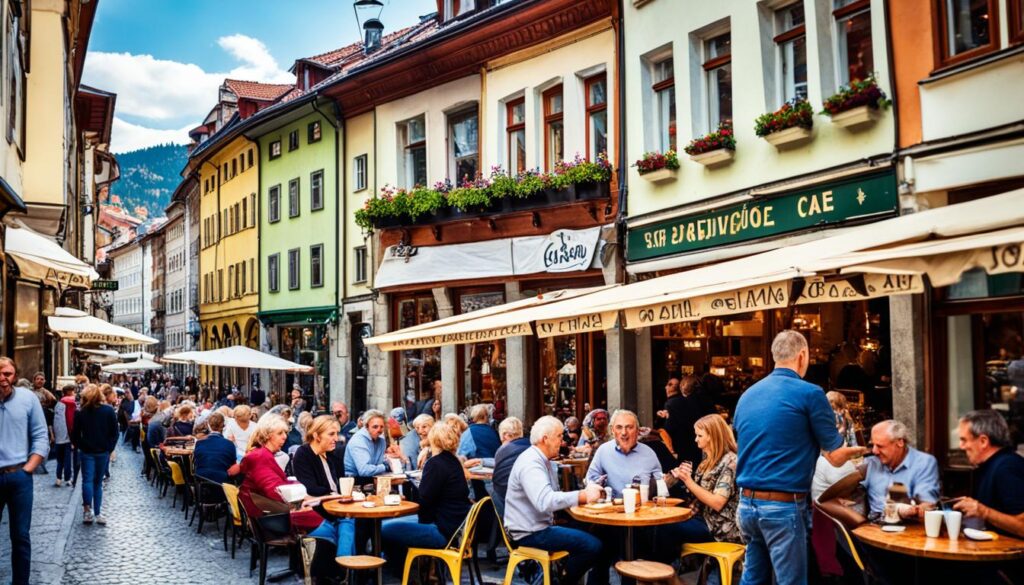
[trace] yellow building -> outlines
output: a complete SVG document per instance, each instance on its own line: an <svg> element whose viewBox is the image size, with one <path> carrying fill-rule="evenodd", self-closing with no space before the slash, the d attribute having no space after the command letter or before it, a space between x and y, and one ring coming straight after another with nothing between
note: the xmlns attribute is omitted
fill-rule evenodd
<svg viewBox="0 0 1024 585"><path fill-rule="evenodd" d="M220 87L220 100L201 126L190 132L195 141L185 175L195 174L199 185L200 211L199 265L201 346L203 350L240 345L259 349L260 335L257 315L259 302L257 265L258 241L257 199L259 154L257 145L240 134L245 117L274 102L292 87L228 80ZM216 379L221 385L244 384L240 372L207 372L206 381Z"/></svg>

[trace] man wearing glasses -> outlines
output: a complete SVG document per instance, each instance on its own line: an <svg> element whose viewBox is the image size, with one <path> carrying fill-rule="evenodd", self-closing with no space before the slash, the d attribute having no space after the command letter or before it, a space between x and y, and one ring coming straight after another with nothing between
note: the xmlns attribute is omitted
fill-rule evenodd
<svg viewBox="0 0 1024 585"><path fill-rule="evenodd" d="M49 449L47 426L40 402L30 389L13 387L16 376L16 366L10 358L0 357L0 518L5 508L10 508L10 536L12 545L11 564L14 585L28 585L31 560L30 526L33 501L33 472L47 457Z"/></svg>

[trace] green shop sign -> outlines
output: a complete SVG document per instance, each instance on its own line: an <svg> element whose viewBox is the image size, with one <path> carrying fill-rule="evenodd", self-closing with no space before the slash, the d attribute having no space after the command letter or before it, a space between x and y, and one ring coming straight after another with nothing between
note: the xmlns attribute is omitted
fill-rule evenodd
<svg viewBox="0 0 1024 585"><path fill-rule="evenodd" d="M894 213L898 208L898 197L895 176L892 172L884 172L793 191L769 198L729 206L703 213L691 215L630 229L627 238L627 260L633 262L743 242L880 215Z"/></svg>

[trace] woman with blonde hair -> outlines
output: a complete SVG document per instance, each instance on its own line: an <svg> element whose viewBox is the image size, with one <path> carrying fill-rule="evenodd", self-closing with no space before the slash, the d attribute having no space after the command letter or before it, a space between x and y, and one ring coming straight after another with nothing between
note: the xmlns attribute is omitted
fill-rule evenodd
<svg viewBox="0 0 1024 585"><path fill-rule="evenodd" d="M251 420L251 410L249 406L245 405L239 405L232 410L233 417L226 418L224 437L234 443L236 448L236 458L240 461L245 454L255 426Z"/></svg>
<svg viewBox="0 0 1024 585"><path fill-rule="evenodd" d="M102 480L107 468L110 454L116 446L118 437L117 415L112 407L105 403L101 389L93 384L88 384L82 394L82 408L75 413L71 439L80 452L82 478L83 522L89 524L95 521L102 526L107 522L101 512L103 484Z"/></svg>
<svg viewBox="0 0 1024 585"><path fill-rule="evenodd" d="M671 549L661 551L665 558L678 558L681 544L715 541L737 543L743 543L737 520L738 494L735 481L737 457L737 444L732 430L719 414L711 414L698 419L694 426L697 445L703 453L703 459L697 467L695 475L691 475L693 470L691 462L685 462L671 472L696 498L694 517L685 522L658 527L658 542L671 543ZM708 577L708 583L719 583L717 570L713 570Z"/></svg>
<svg viewBox="0 0 1024 585"><path fill-rule="evenodd" d="M845 446L858 446L854 422L849 412L846 398L841 392L835 391L830 391L826 393L826 397L833 411L837 430L844 440Z"/></svg>
<svg viewBox="0 0 1024 585"><path fill-rule="evenodd" d="M310 496L322 496L338 493L337 479L343 475L344 468L339 469L332 454L337 446L340 429L337 419L330 415L320 415L307 424L304 444L297 448L292 458L292 467L294 475L306 488ZM305 412L300 417L300 426L302 423L302 416L310 414Z"/></svg>

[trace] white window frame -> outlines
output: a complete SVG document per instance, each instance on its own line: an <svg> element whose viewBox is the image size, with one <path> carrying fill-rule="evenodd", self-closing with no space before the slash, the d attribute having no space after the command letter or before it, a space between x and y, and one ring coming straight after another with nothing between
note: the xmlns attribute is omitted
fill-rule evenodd
<svg viewBox="0 0 1024 585"><path fill-rule="evenodd" d="M271 293L279 292L280 264L280 253L275 253L268 256L268 288Z"/></svg>
<svg viewBox="0 0 1024 585"><path fill-rule="evenodd" d="M367 188L368 154L363 154L353 158L354 191L358 192Z"/></svg>
<svg viewBox="0 0 1024 585"><path fill-rule="evenodd" d="M299 216L301 212L300 189L300 181L297 177L289 181L288 185L289 207L289 218L294 218Z"/></svg>
<svg viewBox="0 0 1024 585"><path fill-rule="evenodd" d="M448 114L446 127L447 137L447 151L446 155L448 167L448 176L453 183L460 184L467 178L457 171L460 162L475 159L475 172L467 179L471 182L475 180L477 175L480 171L480 144L481 140L480 129L480 114L478 105L474 104L473 106L456 110ZM461 122L476 118L476 152L459 157L456 156L455 147L456 147L455 132L455 126Z"/></svg>
<svg viewBox="0 0 1024 585"><path fill-rule="evenodd" d="M422 184L426 184L429 179L427 175L429 167L425 115L420 115L399 123L398 127L402 169L401 175L403 180L403 187L411 188L420 183L416 179L415 161L417 152L421 152L424 159L424 174ZM410 135L413 124L419 122L423 129L422 139L413 141Z"/></svg>
<svg viewBox="0 0 1024 585"><path fill-rule="evenodd" d="M325 206L324 193L323 195L324 173L323 168L310 174L310 183L311 211L316 211L323 210Z"/></svg>
<svg viewBox="0 0 1024 585"><path fill-rule="evenodd" d="M320 288L324 286L324 244L310 245L310 275L311 279L310 284L310 288ZM318 258L318 262L314 260Z"/></svg>
<svg viewBox="0 0 1024 585"><path fill-rule="evenodd" d="M790 10L795 7L804 8L802 0L777 7L773 14L773 20L775 35L773 40L776 50L776 64L777 104L778 108L783 104L798 97L805 100L809 97L809 72L805 70L805 78L802 84L803 90L803 95L799 96L799 87L795 80L796 44L801 39L803 40L805 68L807 64L807 54L806 13L804 13L804 21L795 25L786 23L785 20Z"/></svg>
<svg viewBox="0 0 1024 585"><path fill-rule="evenodd" d="M298 290L301 286L301 248L293 248L288 251L288 286L289 290Z"/></svg>
<svg viewBox="0 0 1024 585"><path fill-rule="evenodd" d="M268 223L274 223L280 221L280 197L281 185L279 184L269 188L268 193Z"/></svg>
<svg viewBox="0 0 1024 585"><path fill-rule="evenodd" d="M354 283L364 283L368 281L367 266L367 246L358 246L353 249L354 255Z"/></svg>

